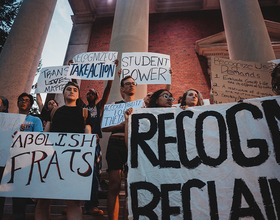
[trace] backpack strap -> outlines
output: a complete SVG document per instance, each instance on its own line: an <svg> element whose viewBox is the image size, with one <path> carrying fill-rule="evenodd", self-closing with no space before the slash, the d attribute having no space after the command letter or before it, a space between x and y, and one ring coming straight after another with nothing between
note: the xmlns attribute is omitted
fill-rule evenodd
<svg viewBox="0 0 280 220"><path fill-rule="evenodd" d="M88 116L88 109L87 108L83 108L83 114L84 122L84 126L86 126L86 120Z"/></svg>
<svg viewBox="0 0 280 220"><path fill-rule="evenodd" d="M59 107L54 107L51 112L50 114L51 120L52 123L53 117L56 111Z"/></svg>

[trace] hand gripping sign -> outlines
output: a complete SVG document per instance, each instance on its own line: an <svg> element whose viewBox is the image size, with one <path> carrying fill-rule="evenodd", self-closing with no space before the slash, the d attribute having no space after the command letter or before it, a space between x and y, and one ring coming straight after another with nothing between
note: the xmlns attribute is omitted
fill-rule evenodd
<svg viewBox="0 0 280 220"><path fill-rule="evenodd" d="M233 103L204 106L190 107L185 110L173 108L134 109L128 124L129 137L128 144L128 197L129 219L220 219L224 220L233 219L278 219L280 215L279 191L280 183L280 137L279 133L280 123L280 96L246 100L242 103Z"/></svg>
<svg viewBox="0 0 280 220"><path fill-rule="evenodd" d="M0 195L7 197L22 197L58 199L90 200L90 195L94 160L96 143L96 138L94 134L62 133L18 132L11 146L10 152L10 156L6 165L0 187Z"/></svg>

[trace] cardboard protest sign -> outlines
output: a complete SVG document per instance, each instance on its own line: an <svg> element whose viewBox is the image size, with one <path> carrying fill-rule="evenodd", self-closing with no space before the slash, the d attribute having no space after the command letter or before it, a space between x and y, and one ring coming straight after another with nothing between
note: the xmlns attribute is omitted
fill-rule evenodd
<svg viewBox="0 0 280 220"><path fill-rule="evenodd" d="M14 139L10 152L10 157L6 165L2 180L0 187L0 196L13 197L63 199L89 200L90 196L96 143L96 138L94 134L60 133L18 132Z"/></svg>
<svg viewBox="0 0 280 220"><path fill-rule="evenodd" d="M104 106L104 110L102 124L101 128L109 127L115 125L117 125L124 121L125 121L124 116L124 112L129 108L139 108L143 107L143 99L139 100L135 100L137 101L123 103L117 104L108 104Z"/></svg>
<svg viewBox="0 0 280 220"><path fill-rule="evenodd" d="M5 113L0 113L0 166L3 167L5 166L8 158L10 147L13 141L12 135L13 135L15 131L19 131L20 130L20 126L25 120L26 115L21 114Z"/></svg>
<svg viewBox="0 0 280 220"><path fill-rule="evenodd" d="M74 63L71 64L67 74L68 77L71 78L86 80L113 80L116 68L115 61L117 58L118 52L114 52L110 51L111 52L92 52L84 53L76 55L73 59Z"/></svg>
<svg viewBox="0 0 280 220"><path fill-rule="evenodd" d="M236 102L242 99L255 98L270 96L274 95L272 91L270 71L272 70L272 63L262 63L239 61L226 59L215 57L211 57L211 75L214 104L221 103Z"/></svg>
<svg viewBox="0 0 280 220"><path fill-rule="evenodd" d="M70 66L66 65L68 66L58 66L42 68L39 75L37 83L37 87L35 91L35 93L62 93L64 86L68 83L66 82L72 81L67 77L67 73Z"/></svg>
<svg viewBox="0 0 280 220"><path fill-rule="evenodd" d="M136 52L134 53L123 53L122 56L121 69L122 67L121 79L129 75L131 75L134 79L137 84L171 84L170 63L170 56L165 54L153 53Z"/></svg>
<svg viewBox="0 0 280 220"><path fill-rule="evenodd" d="M190 107L184 111L178 108L134 109L129 122L128 171L128 197L129 219L244 219L278 219L280 215L279 191L280 183L280 137L279 133L280 123L280 97L275 96L263 98L246 100L242 103L233 103L214 105Z"/></svg>

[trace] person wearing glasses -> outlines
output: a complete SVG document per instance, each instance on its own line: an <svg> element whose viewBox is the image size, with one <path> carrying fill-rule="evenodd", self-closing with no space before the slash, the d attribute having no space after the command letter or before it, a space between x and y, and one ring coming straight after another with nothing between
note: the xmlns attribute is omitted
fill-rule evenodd
<svg viewBox="0 0 280 220"><path fill-rule="evenodd" d="M124 135L125 131L125 122L123 122L118 125L113 126L101 129L104 132L112 132L108 142L106 157L107 162L108 166L109 180L109 187L107 199L107 203L108 215L109 219L118 219L119 213L119 194L121 187L121 172L125 166L125 164L127 161L127 148L125 143L125 139ZM123 100L115 102L115 104L128 102L135 101L136 84L134 80L131 76L125 76L121 81L120 91L122 95ZM124 207L124 219L128 218L127 217L127 211Z"/></svg>
<svg viewBox="0 0 280 220"><path fill-rule="evenodd" d="M32 95L26 93L22 93L18 98L17 105L19 114L23 114L26 115L25 121L24 122L20 127L20 131L21 131L42 132L43 130L42 122L41 122L40 118L30 115L29 116L29 112L34 102L33 97ZM25 219L26 198L13 198L13 219Z"/></svg>
<svg viewBox="0 0 280 220"><path fill-rule="evenodd" d="M18 98L17 107L18 105L18 110L19 114L23 114L26 115L25 121L20 127L20 131L27 131L38 132L42 132L43 130L42 124L40 118L29 115L29 112L34 102L33 96L29 94L25 93L22 93Z"/></svg>
<svg viewBox="0 0 280 220"><path fill-rule="evenodd" d="M203 98L201 94L198 90L193 89L189 89L183 94L181 104L180 102L180 106L184 111L187 107L200 106L204 105Z"/></svg>
<svg viewBox="0 0 280 220"><path fill-rule="evenodd" d="M151 95L149 103L147 107L148 108L165 108L172 107L172 105L175 100L171 93L170 93L168 89L161 89L159 90L158 90ZM125 120L125 140L126 146L128 143L128 123L129 115L131 115L133 111L133 108L128 108L124 114Z"/></svg>
<svg viewBox="0 0 280 220"><path fill-rule="evenodd" d="M175 100L171 93L167 90L166 89L162 89L153 93L153 94L150 99L150 101L148 107L149 108L153 108L158 107L163 108L168 107L172 107L172 104L174 101Z"/></svg>
<svg viewBox="0 0 280 220"><path fill-rule="evenodd" d="M153 92L148 92L146 96L143 98L144 104L144 108L147 108L149 104L151 96L153 95ZM166 90L170 91L171 89L171 84L166 84L165 89ZM171 68L170 68L169 72L171 75L172 77L173 72Z"/></svg>

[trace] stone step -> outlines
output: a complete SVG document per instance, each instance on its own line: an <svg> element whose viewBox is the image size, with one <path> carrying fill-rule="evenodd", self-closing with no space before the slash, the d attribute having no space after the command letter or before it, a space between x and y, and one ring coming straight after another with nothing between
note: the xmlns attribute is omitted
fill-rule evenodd
<svg viewBox="0 0 280 220"><path fill-rule="evenodd" d="M103 182L104 185L105 183L105 190L103 186L103 190L105 191L99 192L99 204L98 208L104 211L104 216L95 216L83 215L83 219L85 220L89 220L93 219L98 220L107 220L108 218L107 205L107 192L106 183ZM50 220L67 220L66 216L65 216L61 214L64 209L67 208L66 203L64 200L53 200L51 201L50 212ZM12 220L12 198L6 198L5 201L4 213L3 220ZM125 202L125 190L124 192L125 184L125 180L126 179L122 178L121 189L123 190L121 190L119 198L120 203L119 220L123 219L123 209ZM34 220L35 204L27 204L26 209L26 220ZM108 184L107 178L108 180L108 174L106 173L102 173L101 178L101 185L102 183L102 180L107 182ZM84 200L81 203L82 209L84 205Z"/></svg>
<svg viewBox="0 0 280 220"><path fill-rule="evenodd" d="M64 219L66 220L66 216L64 216L61 214L64 209L67 208L66 203L64 200L52 200L50 208L51 218L52 219L56 220L57 219ZM99 199L99 209L103 210L104 214L104 216L95 216L83 215L83 219L98 219L103 220L108 219L107 204L107 199ZM8 219L12 219L12 198L6 198L5 200L4 215L3 219L8 220ZM26 209L26 220L30 219L34 219L35 205L36 204L27 204ZM123 213L123 207L125 203L125 195L124 191L122 191L119 198L120 202L120 206L119 219L122 219ZM81 205L83 209L83 207L84 203L82 200Z"/></svg>

